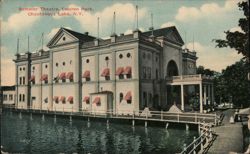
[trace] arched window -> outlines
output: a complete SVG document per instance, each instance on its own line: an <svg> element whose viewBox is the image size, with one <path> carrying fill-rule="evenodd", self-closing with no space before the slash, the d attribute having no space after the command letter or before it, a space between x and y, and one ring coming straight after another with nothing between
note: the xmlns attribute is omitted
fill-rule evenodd
<svg viewBox="0 0 250 154"><path fill-rule="evenodd" d="M123 93L120 93L120 98L119 96L120 99L120 103L123 99Z"/></svg>
<svg viewBox="0 0 250 154"><path fill-rule="evenodd" d="M23 103L25 100L25 95L23 93Z"/></svg>
<svg viewBox="0 0 250 154"><path fill-rule="evenodd" d="M178 69L177 65L175 61L171 60L171 62L170 60L167 66L167 76L169 77L174 76L178 76Z"/></svg>

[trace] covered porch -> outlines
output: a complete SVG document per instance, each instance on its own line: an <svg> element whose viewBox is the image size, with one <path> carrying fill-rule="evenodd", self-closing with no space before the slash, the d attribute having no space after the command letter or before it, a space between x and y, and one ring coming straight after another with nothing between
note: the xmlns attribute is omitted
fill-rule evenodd
<svg viewBox="0 0 250 154"><path fill-rule="evenodd" d="M207 76L203 76L200 74L196 75L187 75L177 76L167 77L166 80L166 86L170 86L171 88L175 87L179 87L180 89L180 107L182 111L185 111L185 102L185 95L188 94L184 92L185 87L193 86L194 88L195 89L198 89L198 93L195 92L196 90L194 90L195 93L195 98L196 96L198 97L199 109L200 113L203 113L204 111L204 106L209 106L214 105L214 90L212 78ZM198 87L199 88L196 88L194 87ZM167 91L168 93L170 92L168 91Z"/></svg>

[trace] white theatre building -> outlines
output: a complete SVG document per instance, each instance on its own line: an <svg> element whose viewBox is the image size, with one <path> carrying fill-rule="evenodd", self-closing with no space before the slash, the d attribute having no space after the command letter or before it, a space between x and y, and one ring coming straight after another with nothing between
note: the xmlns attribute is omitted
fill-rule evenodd
<svg viewBox="0 0 250 154"><path fill-rule="evenodd" d="M16 66L16 106L19 108L30 108L42 110L71 111L97 111L101 112L112 111L118 113L127 113L135 111L142 110L147 107L151 110L167 110L169 106L174 102L168 99L170 92L168 86L178 86L180 95L175 101L182 110L186 110L185 96L188 91L194 91L194 85L198 85L198 93L200 104L200 112L203 112L203 105L213 102L213 90L211 82L206 78L196 75L196 52L182 49L184 43L175 26L144 32L136 30L131 34L126 35L122 34L118 36L114 34L108 39L101 39L91 36L86 33L82 34L62 27L49 42L47 45L50 50L46 51L19 53L16 56L15 62Z"/></svg>

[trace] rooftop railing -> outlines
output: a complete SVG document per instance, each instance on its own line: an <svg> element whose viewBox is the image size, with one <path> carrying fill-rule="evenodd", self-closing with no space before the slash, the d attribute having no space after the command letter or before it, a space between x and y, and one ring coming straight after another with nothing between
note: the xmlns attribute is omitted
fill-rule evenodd
<svg viewBox="0 0 250 154"><path fill-rule="evenodd" d="M201 80L206 79L207 80L211 80L214 78L210 76L205 76L200 74L196 74L194 75L184 75L178 76L166 77L166 80L171 80L175 81L182 80Z"/></svg>

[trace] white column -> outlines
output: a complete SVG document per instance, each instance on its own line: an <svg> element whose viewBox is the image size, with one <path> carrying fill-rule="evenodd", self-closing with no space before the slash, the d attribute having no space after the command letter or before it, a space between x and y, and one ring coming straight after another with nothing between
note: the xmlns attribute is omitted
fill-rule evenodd
<svg viewBox="0 0 250 154"><path fill-rule="evenodd" d="M208 105L212 104L211 103L211 87L210 89L211 85L210 83L208 86Z"/></svg>
<svg viewBox="0 0 250 154"><path fill-rule="evenodd" d="M213 106L214 104L214 88L212 83L211 88L211 92L212 94L211 98L212 96L211 103Z"/></svg>
<svg viewBox="0 0 250 154"><path fill-rule="evenodd" d="M182 84L181 85L181 110L185 111L184 110L184 88Z"/></svg>
<svg viewBox="0 0 250 154"><path fill-rule="evenodd" d="M200 113L203 113L203 104L202 91L202 83L199 84L199 88L200 102Z"/></svg>
<svg viewBox="0 0 250 154"><path fill-rule="evenodd" d="M207 105L207 87L208 86L204 85L204 105Z"/></svg>

